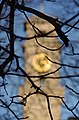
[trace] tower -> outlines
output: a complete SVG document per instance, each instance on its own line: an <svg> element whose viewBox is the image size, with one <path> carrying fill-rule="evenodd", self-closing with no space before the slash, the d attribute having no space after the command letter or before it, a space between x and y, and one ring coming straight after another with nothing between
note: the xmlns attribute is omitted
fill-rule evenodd
<svg viewBox="0 0 79 120"><path fill-rule="evenodd" d="M46 56L50 59L56 62L59 62L59 51L52 51L48 50L43 47L38 44L40 44L48 48L49 49L56 49L61 46L58 42L56 38L56 37L51 37L49 36L53 36L51 35L56 36L56 34L57 33L53 32L47 37L42 37L37 38L38 41L36 42L35 38L34 38L30 40L26 40L26 41L23 45L24 54L25 64L25 70L28 74L30 76L37 76L49 73L55 71L58 67L59 69L59 65L52 63L46 58ZM48 120L50 119L49 117L46 100L45 97L44 97L40 95L35 95L30 97L29 96L27 103L25 107L23 107L24 112L24 116L28 115L31 120L36 120L34 119L40 120L44 120L44 119ZM63 95L63 87L62 89L59 83L59 79L43 79L39 80L34 78L32 78L36 85L41 86L41 89L48 94L50 94L54 95L59 96ZM36 32L38 32L37 28L38 29L44 33L46 33L54 29L54 26L53 26L46 21L38 18L38 17L33 16L31 17L30 18L31 22L36 26ZM53 116L55 120L59 120L60 116L60 111L61 101L59 99L55 98L50 98L50 102L51 108L53 115ZM31 85L30 84L27 80L27 77L25 80L25 83L23 87L23 94L27 94L31 92L34 89L31 89ZM31 37L35 34L31 25L26 21L26 29L27 37ZM51 73L49 76L55 77L53 76L59 76L59 72L55 72L55 74ZM22 92L21 90L20 92Z"/></svg>

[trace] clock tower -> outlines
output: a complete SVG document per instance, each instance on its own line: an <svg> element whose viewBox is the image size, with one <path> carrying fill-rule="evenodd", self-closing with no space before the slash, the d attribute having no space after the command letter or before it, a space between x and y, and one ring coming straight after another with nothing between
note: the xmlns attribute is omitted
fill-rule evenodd
<svg viewBox="0 0 79 120"><path fill-rule="evenodd" d="M59 72L58 71L54 73L55 69L56 71L60 66L56 64L49 61L49 59L55 61L55 62L59 62L59 58L60 52L59 50L55 51L52 51L52 49L56 49L60 47L61 45L58 41L56 37L51 37L57 35L56 32L51 32L49 33L51 34L46 37L37 37L36 39L32 36L35 36L35 32L36 30L36 33L41 34L41 32L44 34L48 33L48 32L53 30L55 28L51 24L44 20L35 16L31 16L30 18L31 24L35 26L35 31L34 32L33 27L26 21L25 25L26 33L28 38L33 38L31 39L26 41L23 45L24 56L25 66L25 70L29 76L32 76L32 80L34 81L36 85L41 86L41 88L45 93L58 96L63 96L63 88L61 88L59 81L59 79L44 78L40 79L33 77L36 76L42 75L46 74L49 74L47 77L52 77L59 76ZM24 115L25 116L29 116L28 120L47 120L51 119L49 117L47 105L46 100L44 96L40 95L36 94L38 95L34 95L28 98L26 105L26 106L23 107ZM55 120L59 120L60 118L60 111L61 103L60 99L54 98L50 98L50 102L51 108L52 113ZM25 79L25 83L23 87L20 88L19 91L20 94L26 94L26 95L32 91L30 81L29 83L26 77ZM21 88L22 88L24 89L22 90ZM49 73L52 73L50 74Z"/></svg>

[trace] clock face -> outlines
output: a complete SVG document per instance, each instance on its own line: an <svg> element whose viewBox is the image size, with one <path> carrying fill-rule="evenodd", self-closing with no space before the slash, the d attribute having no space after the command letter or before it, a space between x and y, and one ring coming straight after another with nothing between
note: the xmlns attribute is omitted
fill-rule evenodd
<svg viewBox="0 0 79 120"><path fill-rule="evenodd" d="M35 55L34 56L32 61L32 65L34 69L34 70L40 73L44 73L49 71L51 67L51 63L52 64L46 57L47 56L48 58L47 54L43 53L39 53Z"/></svg>

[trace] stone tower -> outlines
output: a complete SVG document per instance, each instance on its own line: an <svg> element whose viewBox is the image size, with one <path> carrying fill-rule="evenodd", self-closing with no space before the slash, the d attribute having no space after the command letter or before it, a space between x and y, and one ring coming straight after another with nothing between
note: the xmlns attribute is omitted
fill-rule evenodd
<svg viewBox="0 0 79 120"><path fill-rule="evenodd" d="M25 64L25 70L28 74L28 75L32 76L41 75L51 72L55 71L58 67L59 69L59 65L52 63L46 58L46 56L50 59L56 62L59 62L59 51L52 51L48 50L37 44L37 43L34 37L33 39L29 40L26 41L23 45L24 54ZM25 116L29 116L28 120L49 120L50 118L48 112L47 105L46 101L44 97L40 95L36 95L29 97L27 103L25 107L23 107L24 115ZM43 91L49 94L55 95L58 96L63 96L63 87L62 89L59 83L59 79L53 79L47 78L49 79L43 79L39 80L34 78L32 78L37 85L40 86ZM41 34L40 31L41 31L44 33L46 33L54 29L54 26L53 26L46 21L37 17L33 16L29 18L31 19L29 20L33 23L32 24L36 26L36 28L35 30ZM57 33L53 32L47 37L42 37L37 38L38 42L42 45L48 48L49 49L56 49L60 47L61 46L58 42L56 38L57 37L50 37L52 36L56 36L56 34ZM50 103L52 112L54 119L55 120L60 120L60 109L61 103L60 99L54 98L50 98ZM20 88L20 94L27 94L32 91L30 84L27 80L28 79L25 79L25 83L23 87L23 92ZM35 34L32 27L31 26L27 21L26 24L26 29L27 37L31 37L35 35ZM59 76L59 72L56 72L54 75L53 73L48 76L52 76L51 77ZM41 30L39 31L37 29Z"/></svg>

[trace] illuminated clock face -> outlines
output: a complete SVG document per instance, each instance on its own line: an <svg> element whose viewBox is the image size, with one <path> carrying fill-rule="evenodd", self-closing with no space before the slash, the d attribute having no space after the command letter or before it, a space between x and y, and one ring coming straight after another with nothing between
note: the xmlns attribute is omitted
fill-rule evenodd
<svg viewBox="0 0 79 120"><path fill-rule="evenodd" d="M34 69L36 71L40 73L47 72L49 71L51 67L51 62L45 57L47 56L48 58L47 54L43 53L41 53L34 55L34 56L32 60L32 66Z"/></svg>

